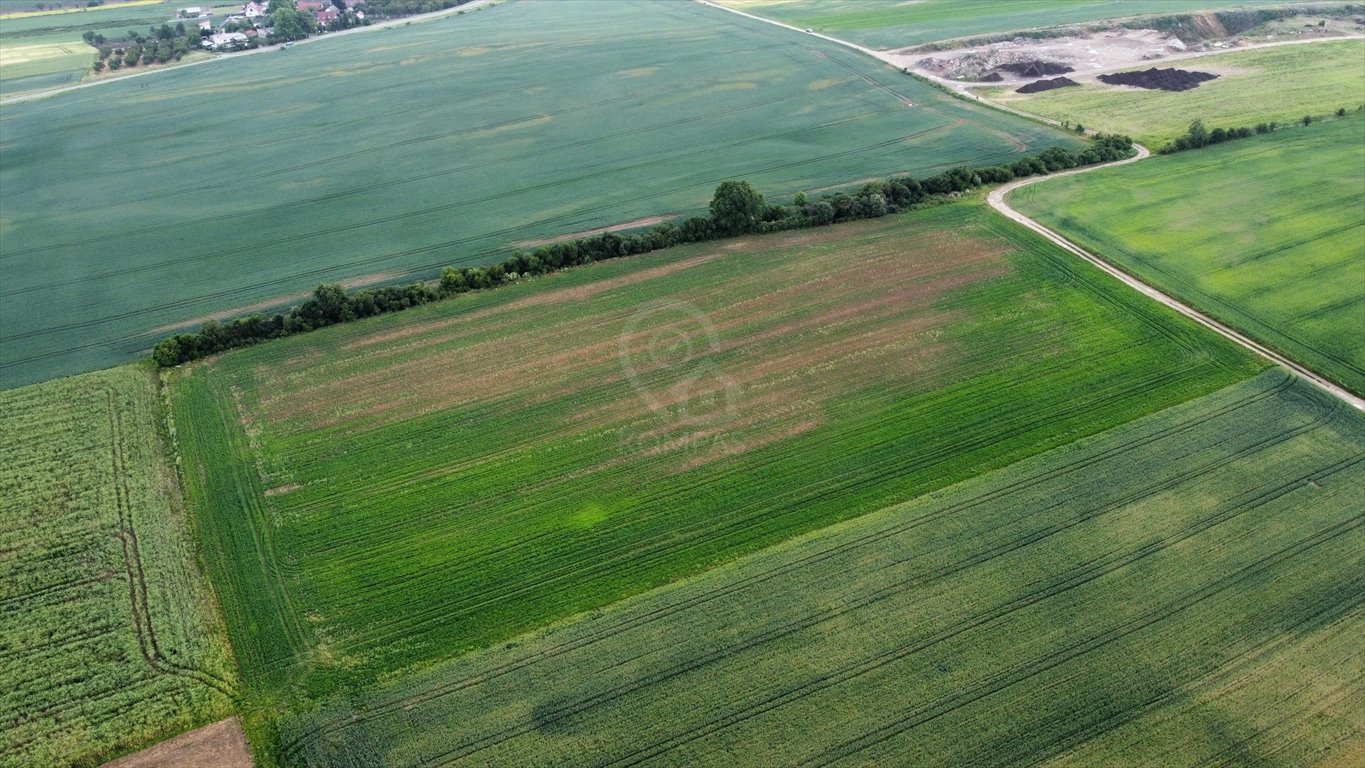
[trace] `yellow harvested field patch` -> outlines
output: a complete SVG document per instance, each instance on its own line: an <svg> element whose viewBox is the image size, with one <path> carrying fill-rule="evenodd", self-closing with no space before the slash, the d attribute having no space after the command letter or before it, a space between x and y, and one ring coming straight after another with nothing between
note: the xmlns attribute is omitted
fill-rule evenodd
<svg viewBox="0 0 1365 768"><path fill-rule="evenodd" d="M60 43L18 46L8 46L0 47L0 67L22 64L92 51L94 50L80 41Z"/></svg>
<svg viewBox="0 0 1365 768"><path fill-rule="evenodd" d="M841 80L828 78L826 79L819 79L812 81L808 87L811 90L823 90L840 84Z"/></svg>
<svg viewBox="0 0 1365 768"><path fill-rule="evenodd" d="M57 8L31 11L24 11L0 14L0 20L5 20L95 11L102 11L126 7L158 4L163 0L133 0L129 2L104 4L96 7Z"/></svg>

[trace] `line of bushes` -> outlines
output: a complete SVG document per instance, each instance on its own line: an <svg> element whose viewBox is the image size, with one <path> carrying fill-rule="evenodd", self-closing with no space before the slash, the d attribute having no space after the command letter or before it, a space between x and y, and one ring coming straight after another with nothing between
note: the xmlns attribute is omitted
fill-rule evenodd
<svg viewBox="0 0 1365 768"><path fill-rule="evenodd" d="M1186 133L1163 145L1158 149L1158 153L1163 155L1222 143L1226 141L1274 132L1282 126L1275 121L1263 122L1251 127L1220 128L1207 129L1202 120L1196 119L1190 123ZM1312 115L1304 115L1299 121L1305 128L1317 120ZM1344 107L1335 112L1336 117L1345 117L1348 113ZM1365 110L1365 106L1361 106L1357 111Z"/></svg>
<svg viewBox="0 0 1365 768"><path fill-rule="evenodd" d="M811 202L803 192L790 204L769 204L745 181L723 181L710 203L710 216L693 216L679 223L665 222L643 232L622 235L612 232L540 246L529 252L517 251L505 261L486 267L445 268L438 283L423 282L359 290L349 294L338 284L320 284L309 299L283 313L267 316L259 313L225 322L207 321L198 332L174 335L154 345L153 360L165 368L231 349L349 321L415 307L452 296L607 259L636 255L674 246L751 233L769 233L878 217L928 204L987 185L1125 158L1132 155L1132 141L1126 136L1100 134L1078 152L1057 146L1009 164L973 169L960 167L923 179L900 177L867 184L854 193L838 192Z"/></svg>

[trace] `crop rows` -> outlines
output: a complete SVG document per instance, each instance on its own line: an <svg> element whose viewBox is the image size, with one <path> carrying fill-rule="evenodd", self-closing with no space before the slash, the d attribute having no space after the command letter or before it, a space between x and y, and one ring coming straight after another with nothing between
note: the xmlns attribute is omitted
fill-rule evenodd
<svg viewBox="0 0 1365 768"><path fill-rule="evenodd" d="M286 304L321 281L382 280L503 258L517 242L702 208L719 181L744 176L774 197L864 177L994 163L1076 138L957 100L835 45L803 38L703 6L680 3L510 3L483 12L291 49L285 71L278 57L258 56L161 75L154 95L129 82L14 106L5 113L6 159L0 180L11 197L1 260L8 274L4 295L57 302L59 312L21 313L25 301L0 301L0 382L18 383L128 358L168 330L211 313L265 303ZM80 291L55 289L49 277L56 258L64 281L109 287L98 304L76 305ZM242 132L221 114L251 114L253 130ZM398 131L416 108L423 110L420 125ZM225 189L252 189L252 194L223 195Z"/></svg>
<svg viewBox="0 0 1365 768"><path fill-rule="evenodd" d="M1360 575L1365 510L1352 492L1365 478L1365 425L1360 416L1278 371L914 502L873 514L494 650L480 652L292 721L284 729L281 756L290 765L538 765L874 764L931 756L971 764L1105 763L1151 760L1174 765L1216 763L1237 754L1274 754L1297 764L1352 746L1365 662L1353 639L1365 626ZM1213 711L1259 730L1224 733Z"/></svg>
<svg viewBox="0 0 1365 768"><path fill-rule="evenodd" d="M146 370L124 368L0 393L0 467L0 543L10 555L0 567L4 589L0 601L5 620L0 635L0 765L88 765L225 714L236 691L226 640L196 566L174 478L162 440L155 380Z"/></svg>
<svg viewBox="0 0 1365 768"><path fill-rule="evenodd" d="M1365 196L1365 120L1359 115L1202 151L1183 153L1138 164L1027 187L1016 193L1018 208L1132 272L1357 393L1365 393L1365 337L1359 331L1365 321L1365 224L1358 215Z"/></svg>
<svg viewBox="0 0 1365 768"><path fill-rule="evenodd" d="M197 367L172 381L188 480L248 685L267 691L288 687L322 696L340 685L485 644L705 568L799 533L887 506L1239 380L1259 367L1195 329L1130 299L1039 242L966 204L821 232L757 238L735 246L696 246L570 272L380 320L244 350Z"/></svg>

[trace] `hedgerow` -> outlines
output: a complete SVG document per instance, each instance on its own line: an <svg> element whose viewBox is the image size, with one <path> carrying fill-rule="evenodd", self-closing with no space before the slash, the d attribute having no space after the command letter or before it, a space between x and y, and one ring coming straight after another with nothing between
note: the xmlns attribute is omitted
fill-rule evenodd
<svg viewBox="0 0 1365 768"><path fill-rule="evenodd" d="M800 193L790 205L768 204L746 181L723 181L711 203L709 217L693 216L679 223L665 222L643 232L623 234L611 232L541 246L530 252L516 251L508 260L485 267L445 268L436 285L426 281L348 292L339 284L321 284L303 304L270 316L259 313L220 323L210 319L199 332L171 335L155 345L152 357L161 367L171 367L227 350L354 320L410 308L473 290L481 290L533 276L605 260L642 254L674 246L743 234L776 232L879 217L943 200L980 187L1072 168L1118 160L1132 155L1132 141L1128 136L1099 134L1079 153L1057 146L1006 165L977 168L958 167L924 179L901 177L865 184L859 191L830 193L811 203Z"/></svg>

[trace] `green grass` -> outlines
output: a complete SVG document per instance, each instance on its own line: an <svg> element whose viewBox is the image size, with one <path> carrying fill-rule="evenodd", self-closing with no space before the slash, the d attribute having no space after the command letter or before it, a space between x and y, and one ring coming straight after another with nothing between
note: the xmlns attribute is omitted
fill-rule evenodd
<svg viewBox="0 0 1365 768"><path fill-rule="evenodd" d="M1272 134L1025 187L1014 194L1012 205L1148 282L1184 300L1357 393L1365 394L1365 187L1365 118L1355 115L1304 128L1297 127Z"/></svg>
<svg viewBox="0 0 1365 768"><path fill-rule="evenodd" d="M1167 63L1151 62L1135 69L1170 66L1219 74L1219 78L1185 92L1168 92L1086 82L1081 86L1028 95L995 88L983 94L995 101L1036 114L1110 132L1125 133L1154 149L1186 131L1191 120L1201 118L1209 128L1249 126L1273 120L1283 123L1295 122L1305 115L1322 116L1343 107L1352 112L1365 103L1365 39L1305 44L1213 55Z"/></svg>
<svg viewBox="0 0 1365 768"><path fill-rule="evenodd" d="M1346 764L1362 747L1365 593L1365 417L1277 369L1204 397L908 503L882 510L491 650L477 653L287 720L281 751L287 764L303 766L527 766L652 764L685 766L850 765L1266 765Z"/></svg>
<svg viewBox="0 0 1365 768"><path fill-rule="evenodd" d="M58 34L13 42L0 38L0 96L7 96L21 91L78 81L96 58L96 50L79 38ZM66 75L63 81L56 81L59 75Z"/></svg>
<svg viewBox="0 0 1365 768"><path fill-rule="evenodd" d="M198 567L164 433L155 373L144 366L119 368L0 393L0 597L4 618L0 625L0 766L88 766L225 716L231 711L236 674L221 622Z"/></svg>
<svg viewBox="0 0 1365 768"><path fill-rule="evenodd" d="M0 184L6 199L0 226L0 387L125 361L147 352L156 339L212 313L294 301L320 281L434 276L439 267L503 259L517 243L658 215L701 211L720 180L746 177L771 197L888 174L928 174L959 165L993 164L1075 139L1052 129L955 99L846 48L692 3L515 2L426 23L356 34L264 54L165 72L6 107L0 118Z"/></svg>
<svg viewBox="0 0 1365 768"><path fill-rule="evenodd" d="M192 366L171 381L188 486L251 700L267 711L487 644L702 570L800 533L885 507L1238 381L1262 365L1115 284L973 202L831 229L684 248L598 265L407 312L249 348Z"/></svg>
<svg viewBox="0 0 1365 768"><path fill-rule="evenodd" d="M913 2L891 2L887 0L720 0L726 5L874 48L897 48L941 40L1157 13L1170 13L1285 3L1277 0L1240 0L1230 3L1217 0L970 0L917 0Z"/></svg>

